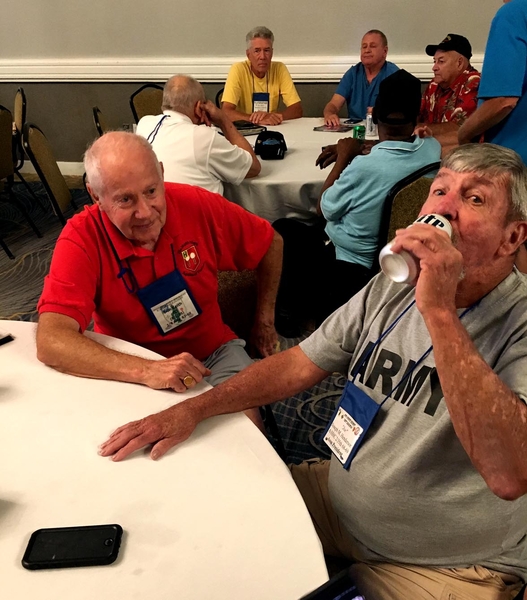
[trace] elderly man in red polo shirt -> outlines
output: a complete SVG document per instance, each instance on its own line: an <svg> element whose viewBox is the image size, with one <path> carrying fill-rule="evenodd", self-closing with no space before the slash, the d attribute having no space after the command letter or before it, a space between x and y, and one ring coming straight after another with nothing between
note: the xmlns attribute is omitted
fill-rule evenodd
<svg viewBox="0 0 527 600"><path fill-rule="evenodd" d="M480 79L480 73L471 66L472 49L468 39L458 34L448 34L439 44L426 46L426 54L434 57L433 71L434 77L423 95L418 127L423 132L423 124L430 134L437 138L445 152L458 144L457 135L459 128L470 115L477 109L477 97Z"/></svg>
<svg viewBox="0 0 527 600"><path fill-rule="evenodd" d="M257 269L259 283L256 321L252 340L263 356L272 355L277 338L274 323L275 298L281 270L282 240L266 221L227 201L218 195L194 186L163 183L162 168L148 142L139 136L123 132L111 132L98 139L86 153L85 162L89 191L96 204L70 219L59 237L38 307L40 316L37 337L38 358L58 370L76 375L144 384L155 389L171 388L180 393L205 378L214 386L251 363L243 342L223 323L217 298L217 270ZM96 331L129 341L161 354L165 360L149 360L111 350L82 335L93 317Z"/></svg>

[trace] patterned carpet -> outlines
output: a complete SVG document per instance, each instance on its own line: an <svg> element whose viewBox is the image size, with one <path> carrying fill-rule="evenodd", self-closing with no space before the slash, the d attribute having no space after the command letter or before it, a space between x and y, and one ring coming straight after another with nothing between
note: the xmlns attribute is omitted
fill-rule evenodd
<svg viewBox="0 0 527 600"><path fill-rule="evenodd" d="M42 233L43 238L37 238L17 209L5 201L5 195L0 195L0 234L15 256L15 260L10 260L0 247L0 319L9 319L29 321L37 321L36 305L42 289L43 279L48 270L54 246L62 227L52 210L42 185L38 183L31 183L32 188L47 210L42 210L20 184L15 185L15 191ZM311 457L329 457L329 453L321 437L343 389L346 380L342 377L334 374L313 388L281 402L275 403L272 408L286 452L286 461L297 463ZM85 189L72 189L73 201L80 207L89 201ZM301 338L281 338L282 349L289 348L297 344ZM74 213L73 207L65 217L70 217Z"/></svg>

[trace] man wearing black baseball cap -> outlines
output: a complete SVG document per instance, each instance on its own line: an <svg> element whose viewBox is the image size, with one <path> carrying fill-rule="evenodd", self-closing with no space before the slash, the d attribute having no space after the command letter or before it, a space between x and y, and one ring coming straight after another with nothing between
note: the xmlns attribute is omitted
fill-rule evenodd
<svg viewBox="0 0 527 600"><path fill-rule="evenodd" d="M446 150L457 144L457 131L470 114L475 111L477 104L477 96L480 78L479 72L471 66L470 61L472 54L470 42L464 36L450 33L439 44L426 46L425 52L434 58L433 70L434 78L427 88L422 98L419 122L425 124Z"/></svg>

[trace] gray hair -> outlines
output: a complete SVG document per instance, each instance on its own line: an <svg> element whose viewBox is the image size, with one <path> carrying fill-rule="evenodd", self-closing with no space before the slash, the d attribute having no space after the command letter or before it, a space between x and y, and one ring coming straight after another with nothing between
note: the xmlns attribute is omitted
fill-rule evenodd
<svg viewBox="0 0 527 600"><path fill-rule="evenodd" d="M247 33L246 38L247 49L249 49L251 45L251 41L256 38L269 39L273 45L274 41L274 35L271 30L264 26L257 26L252 29Z"/></svg>
<svg viewBox="0 0 527 600"><path fill-rule="evenodd" d="M189 76L183 75L175 75L166 82L163 92L162 110L173 110L190 116L193 112L195 104L199 101L206 101L205 93L201 83Z"/></svg>
<svg viewBox="0 0 527 600"><path fill-rule="evenodd" d="M101 195L104 189L104 184L101 174L101 164L106 156L116 155L120 155L128 148L134 144L138 145L144 149L154 163L161 179L163 179L163 171L155 153L152 148L151 144L143 137L129 132L121 131L113 131L105 134L96 140L89 146L84 155L84 167L86 174L86 180L97 195Z"/></svg>
<svg viewBox="0 0 527 600"><path fill-rule="evenodd" d="M519 220L527 220L527 168L523 163L521 157L513 150L495 144L484 143L480 144L468 144L457 147L448 153L442 161L441 166L458 173L475 173L479 175L496 179L502 182L508 192L509 210L506 218L508 222Z"/></svg>
<svg viewBox="0 0 527 600"><path fill-rule="evenodd" d="M377 29L371 29L364 34L363 38L367 35L374 34L379 35L381 38L383 44L383 48L388 46L388 41L386 35L381 31Z"/></svg>

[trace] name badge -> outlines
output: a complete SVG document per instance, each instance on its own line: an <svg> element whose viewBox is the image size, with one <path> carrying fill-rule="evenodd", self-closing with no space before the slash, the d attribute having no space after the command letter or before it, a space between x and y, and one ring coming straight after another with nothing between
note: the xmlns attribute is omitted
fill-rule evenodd
<svg viewBox="0 0 527 600"><path fill-rule="evenodd" d="M381 407L364 392L355 386L352 381L348 381L338 406L327 428L323 439L337 459L343 464L344 468L348 469L377 413Z"/></svg>
<svg viewBox="0 0 527 600"><path fill-rule="evenodd" d="M138 298L157 327L161 335L165 335L171 331L183 325L200 314L201 310L180 272L175 270L136 292Z"/></svg>
<svg viewBox="0 0 527 600"><path fill-rule="evenodd" d="M269 93L263 92L258 93L254 92L253 95L253 112L257 112L260 111L265 112L269 112Z"/></svg>
<svg viewBox="0 0 527 600"><path fill-rule="evenodd" d="M166 333L178 327L199 314L187 291L183 290L170 298L150 308L162 333Z"/></svg>

